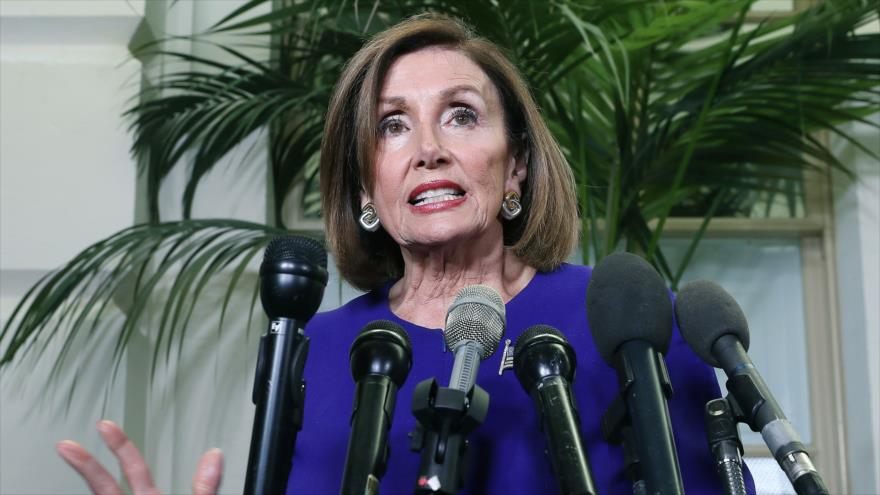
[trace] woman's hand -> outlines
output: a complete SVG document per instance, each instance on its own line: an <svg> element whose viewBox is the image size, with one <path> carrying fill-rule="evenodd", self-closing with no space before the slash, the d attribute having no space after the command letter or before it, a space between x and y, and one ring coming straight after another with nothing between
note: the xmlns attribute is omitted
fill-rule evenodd
<svg viewBox="0 0 880 495"><path fill-rule="evenodd" d="M119 426L108 420L98 421L97 428L103 439L116 457L134 495L160 495L161 493L155 485L148 466L138 450ZM91 454L80 445L70 440L63 440L56 445L57 453L81 475L95 494L106 495L123 495L123 491L103 466L97 462ZM193 495L215 495L221 482L223 458L222 452L218 449L212 449L201 455L192 482Z"/></svg>

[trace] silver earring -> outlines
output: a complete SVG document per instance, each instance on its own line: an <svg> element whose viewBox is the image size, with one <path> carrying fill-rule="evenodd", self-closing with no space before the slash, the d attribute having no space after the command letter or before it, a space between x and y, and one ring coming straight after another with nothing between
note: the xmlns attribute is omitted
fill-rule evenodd
<svg viewBox="0 0 880 495"><path fill-rule="evenodd" d="M519 216L522 211L522 206L519 195L515 191L510 191L506 193L502 202L501 214L504 219L508 220L512 220L518 216Z"/></svg>
<svg viewBox="0 0 880 495"><path fill-rule="evenodd" d="M363 229L369 232L373 232L377 231L380 225L380 221L373 203L369 202L362 207L361 215L358 220Z"/></svg>

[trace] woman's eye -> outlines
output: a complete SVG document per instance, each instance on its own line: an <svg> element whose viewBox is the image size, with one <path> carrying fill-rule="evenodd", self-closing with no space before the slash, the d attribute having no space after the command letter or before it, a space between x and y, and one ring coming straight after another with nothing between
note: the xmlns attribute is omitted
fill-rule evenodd
<svg viewBox="0 0 880 495"><path fill-rule="evenodd" d="M403 122L399 117L395 116L391 116L384 119L380 122L379 127L380 134L384 135L389 134L394 135L399 134L406 130L405 126Z"/></svg>
<svg viewBox="0 0 880 495"><path fill-rule="evenodd" d="M476 113L472 110L468 108L464 107L455 107L451 120L453 124L460 126L469 126L475 124L477 121L477 117Z"/></svg>

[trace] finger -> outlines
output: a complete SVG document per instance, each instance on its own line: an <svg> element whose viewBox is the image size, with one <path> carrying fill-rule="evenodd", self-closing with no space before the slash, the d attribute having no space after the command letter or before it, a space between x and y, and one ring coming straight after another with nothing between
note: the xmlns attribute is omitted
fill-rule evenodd
<svg viewBox="0 0 880 495"><path fill-rule="evenodd" d="M135 495L151 495L160 493L155 486L147 464L136 447L130 440L119 426L108 420L98 421L97 428L108 447L113 451L132 490Z"/></svg>
<svg viewBox="0 0 880 495"><path fill-rule="evenodd" d="M93 493L100 495L122 495L122 491L112 476L94 458L87 450L75 442L69 440L65 440L56 444L56 450L59 455L63 459L86 481Z"/></svg>
<svg viewBox="0 0 880 495"><path fill-rule="evenodd" d="M222 478L223 460L223 455L220 449L215 448L204 453L198 461L197 468L192 480L192 489L194 495L212 495L216 494Z"/></svg>

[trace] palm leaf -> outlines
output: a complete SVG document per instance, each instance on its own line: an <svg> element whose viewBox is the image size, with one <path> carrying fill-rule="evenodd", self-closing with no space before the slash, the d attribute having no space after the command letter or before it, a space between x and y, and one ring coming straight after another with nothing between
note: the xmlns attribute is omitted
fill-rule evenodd
<svg viewBox="0 0 880 495"><path fill-rule="evenodd" d="M111 332L115 339L113 360L117 368L127 345L136 329L143 328L152 308L148 303L159 297L162 301L157 315L160 323L155 334L155 352L152 361L153 371L163 357L168 361L172 344L183 342L189 318L202 292L225 270L235 267L218 316L223 321L231 293L241 280L242 274L256 254L261 251L271 238L286 231L263 225L231 220L188 220L154 225L148 224L131 227L91 245L57 272L48 275L32 288L17 306L0 334L0 343L5 344L0 366L6 366L49 334L63 336L63 344L50 372L50 380L56 380L69 363L70 353L79 339L98 339L97 332ZM123 316L118 328L104 328L99 324L110 307ZM36 359L40 359L44 347L37 352ZM158 354L164 345L165 356Z"/></svg>
<svg viewBox="0 0 880 495"><path fill-rule="evenodd" d="M604 199L598 201L581 199L581 209L614 224L604 230L603 251L615 250L622 236L629 239L628 245L641 250L644 218L660 220L644 249L651 258L665 218L681 203L710 205L699 197L713 194L724 183L754 191L797 193L803 170L818 161L846 170L811 133L822 129L834 132L840 122L859 121L877 109L878 54L867 49L877 35L855 35L854 28L877 18L876 8L856 2L837 2L812 9L794 17L760 24L756 28L739 32L728 16L712 17L709 5L696 2L687 7L656 10L620 31L619 39L610 41L610 51L628 52L633 98L627 100L621 83L592 84L579 111L593 117L593 132L560 138L571 161L584 158L571 154L580 138L600 148L591 157L590 168L592 183L579 186ZM595 57L583 66L606 80L618 77L620 73L606 67L611 60L624 59L622 54L612 59ZM656 26L673 25L670 35L660 46L647 44ZM549 119L559 118L567 135L578 132L572 123L578 116L554 114ZM746 211L757 196L733 194L744 203L735 210ZM726 8L743 10L751 2L729 2ZM603 113L616 116L614 122L593 116ZM566 111L559 97L552 111ZM726 200L719 210L733 206Z"/></svg>

